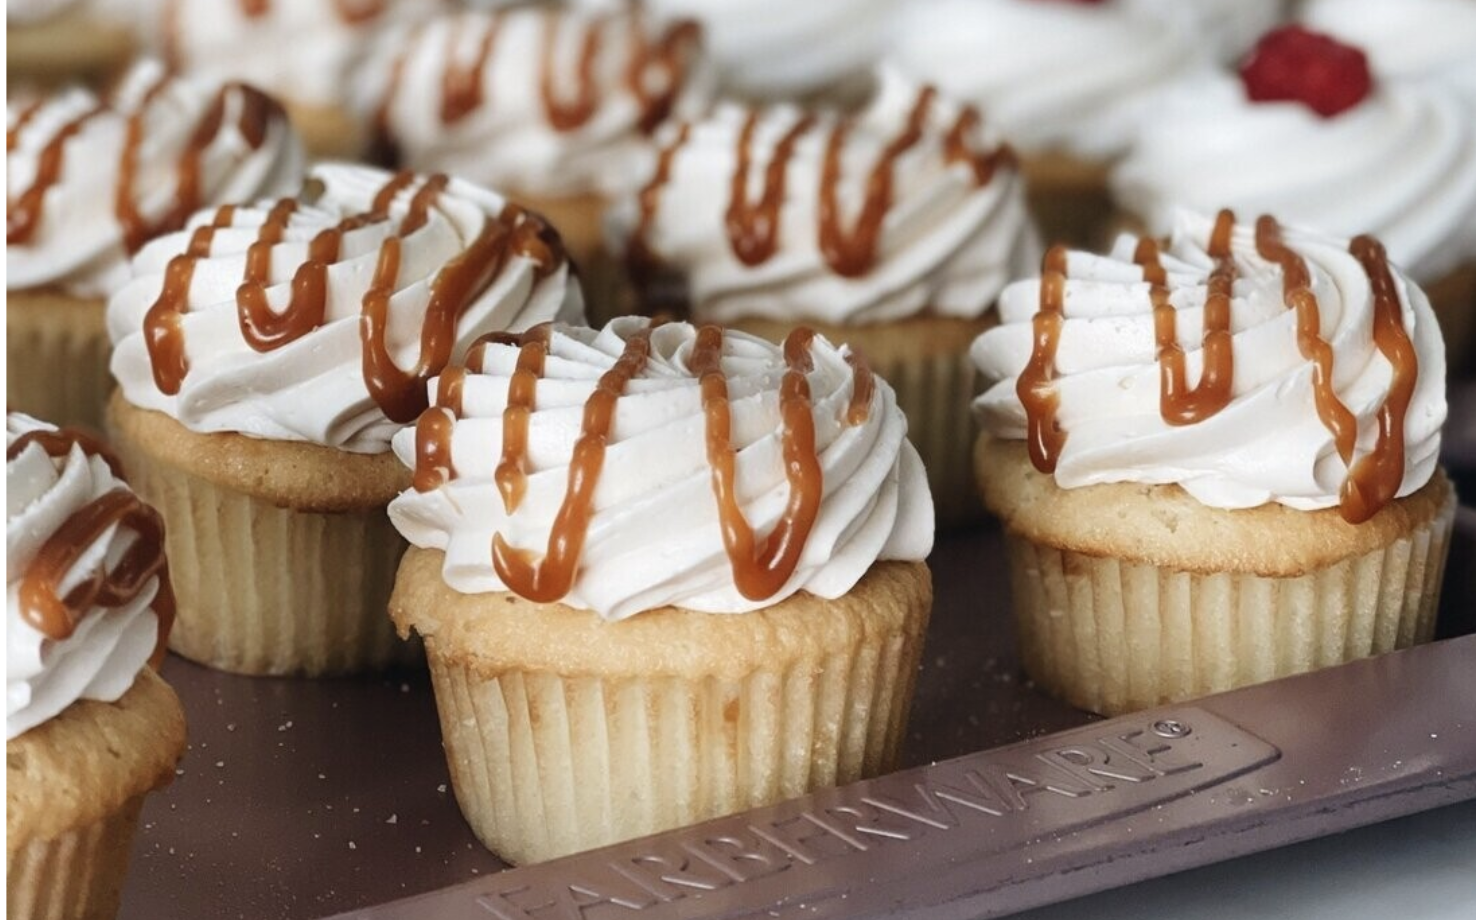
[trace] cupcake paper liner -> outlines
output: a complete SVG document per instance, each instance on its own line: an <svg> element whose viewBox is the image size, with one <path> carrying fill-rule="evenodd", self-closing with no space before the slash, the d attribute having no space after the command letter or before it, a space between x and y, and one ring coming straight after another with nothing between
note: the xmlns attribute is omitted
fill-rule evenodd
<svg viewBox="0 0 1476 920"><path fill-rule="evenodd" d="M106 400L113 385L108 366L111 349L105 326L105 302L78 300L56 293L11 292L7 310L7 403L10 408L59 425L78 425L101 431Z"/></svg>
<svg viewBox="0 0 1476 920"><path fill-rule="evenodd" d="M1234 572L1200 574L1054 548L1006 534L1019 645L1026 671L1044 689L1078 707L1102 714L1114 715L1287 676L1429 641L1433 636L1441 580L1457 503L1452 492L1436 516L1384 548L1346 559L1299 577L1270 577Z"/></svg>
<svg viewBox="0 0 1476 920"><path fill-rule="evenodd" d="M372 670L419 659L419 649L398 639L386 612L396 567L406 545L381 508L345 513L313 513L284 508L164 465L159 461L125 449L124 458L133 487L165 518L167 549L178 609L169 648L189 659L232 673L316 676Z"/></svg>
<svg viewBox="0 0 1476 920"><path fill-rule="evenodd" d="M111 920L117 915L131 844L144 798L140 795L128 800L122 808L107 817L49 839L29 841L10 854L7 863L7 916L12 920Z"/></svg>
<svg viewBox="0 0 1476 920"><path fill-rule="evenodd" d="M896 769L922 638L897 633L875 637L782 671L759 670L739 680L665 677L611 679L511 670L490 678L430 650L429 658L453 785L464 815L484 845L516 864L536 862L795 797L815 788L845 783Z"/></svg>

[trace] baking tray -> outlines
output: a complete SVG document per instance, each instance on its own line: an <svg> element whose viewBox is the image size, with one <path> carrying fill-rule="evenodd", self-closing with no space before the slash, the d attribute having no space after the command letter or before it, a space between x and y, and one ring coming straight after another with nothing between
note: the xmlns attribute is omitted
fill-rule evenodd
<svg viewBox="0 0 1476 920"><path fill-rule="evenodd" d="M424 671L326 680L247 678L218 673L171 656L163 671L186 705L191 745L171 787L146 800L120 916L125 920L204 918L307 920L339 915L375 920L410 918L602 916L601 909L530 911L520 898L622 860L648 861L664 846L691 855L694 841L752 839L752 830L887 801L937 782L947 789L971 769L1071 751L1108 731L1184 746L1214 768L1181 781L1168 776L1134 802L1035 810L1003 825L903 840L872 862L863 850L808 866L803 849L785 856L795 867L812 869L735 884L732 865L714 890L656 881L641 888L651 900L638 916L865 916L878 911L942 917L993 916L1476 796L1476 733L1448 709L1476 698L1476 638L1457 638L1476 631L1476 510L1460 509L1436 644L1106 724L1044 696L1023 677L1015 658L1001 535L994 526L943 535L931 559L937 597L910 724L904 773L582 857L513 871L478 843L461 817L449 785L431 687ZM1476 452L1476 419L1468 412L1452 417L1448 463L1469 496ZM1350 707L1345 726L1366 744L1345 754L1358 776L1329 768L1336 736L1303 730L1338 705ZM1417 721L1376 716L1384 699L1428 707ZM1468 385L1459 407L1476 411L1476 393ZM635 899L609 916L634 916Z"/></svg>

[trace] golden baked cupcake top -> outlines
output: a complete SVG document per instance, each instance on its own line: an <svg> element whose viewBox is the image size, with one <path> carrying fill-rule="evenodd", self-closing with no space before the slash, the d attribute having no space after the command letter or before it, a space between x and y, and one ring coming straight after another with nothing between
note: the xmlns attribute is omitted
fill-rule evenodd
<svg viewBox="0 0 1476 920"><path fill-rule="evenodd" d="M1443 340L1424 293L1389 262L1379 241L1365 235L1347 241L1284 227L1267 215L1246 226L1225 210L1215 220L1182 213L1167 244L1124 235L1105 257L1053 247L1045 257L1041 278L1012 285L1000 299L1001 327L984 333L972 348L976 364L995 384L975 403L987 433L998 439L1025 439L1035 466L1066 488L1107 482L1176 483L1205 505L1239 509L1274 502L1305 510L1337 506L1350 523L1368 519L1388 502L1421 489L1436 469L1445 410Z"/></svg>

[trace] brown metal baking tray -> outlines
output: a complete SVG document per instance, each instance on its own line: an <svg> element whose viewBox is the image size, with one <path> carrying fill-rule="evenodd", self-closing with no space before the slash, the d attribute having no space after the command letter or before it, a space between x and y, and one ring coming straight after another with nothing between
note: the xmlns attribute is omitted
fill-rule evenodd
<svg viewBox="0 0 1476 920"><path fill-rule="evenodd" d="M235 677L171 658L163 671L185 702L191 745L172 786L147 800L120 917L308 920L341 914L368 919L569 916L517 907L529 894L623 860L649 863L664 845L690 855L695 841L708 847L705 868L713 872L712 840L734 848L762 828L892 802L934 784L953 789L968 772L1090 747L1105 732L1178 746L1161 757L1198 757L1207 769L1182 780L1166 773L1137 803L1044 808L963 834L910 836L899 827L880 856L874 847L806 863L804 847L772 844L803 872L782 873L737 885L732 867L712 891L646 879L647 909L615 908L608 916L788 916L802 904L806 916L852 917L887 911L919 916L991 917L1476 795L1476 733L1448 709L1476 697L1476 638L1452 638L1476 631L1476 510L1461 511L1446 584L1439 641L1432 646L1142 716L1102 724L1037 692L1023 677L1015 659L1000 534L991 526L942 537L932 559L938 596L912 716L904 773L583 858L513 871L478 844L460 815L449 785L431 688L424 672L317 681ZM1383 779L1349 788L1347 777L1324 776L1339 737L1300 730L1302 722L1362 694L1370 729L1346 722L1363 746L1345 754ZM1240 802L1236 798L1269 778L1288 787L1285 802ZM1422 713L1418 721L1377 717L1379 700L1409 699ZM1471 417L1453 419L1452 445L1472 434Z"/></svg>

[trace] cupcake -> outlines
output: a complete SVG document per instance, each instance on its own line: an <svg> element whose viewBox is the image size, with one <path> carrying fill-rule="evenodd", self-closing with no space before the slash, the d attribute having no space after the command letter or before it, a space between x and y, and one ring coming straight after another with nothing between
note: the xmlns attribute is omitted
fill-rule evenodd
<svg viewBox="0 0 1476 920"><path fill-rule="evenodd" d="M177 70L223 80L240 78L271 92L282 101L311 153L320 158L356 158L368 149L369 127L354 115L350 102L351 75L381 31L395 23L417 20L445 8L442 0L206 0L161 0L163 11L158 26L164 55Z"/></svg>
<svg viewBox="0 0 1476 920"><path fill-rule="evenodd" d="M1387 0L1303 0L1298 17L1310 28L1365 50L1373 72L1383 79L1398 81L1431 81L1452 87L1470 100L1476 101L1476 8L1464 0L1400 0L1392 3Z"/></svg>
<svg viewBox="0 0 1476 920"><path fill-rule="evenodd" d="M979 388L968 354L969 342L995 320L990 309L1006 282L1030 273L1040 250L1012 153L972 109L954 103L935 91L885 71L874 102L854 120L782 106L758 110L727 103L708 118L669 130L659 164L645 187L610 215L612 246L624 251L648 313L669 309L780 341L800 323L856 348L893 384L945 518L950 524L977 514L969 457L973 429L967 405Z"/></svg>
<svg viewBox="0 0 1476 920"><path fill-rule="evenodd" d="M795 3L784 0L641 0L641 7L665 23L689 18L702 25L709 49L717 65L724 95L759 104L785 101L814 106L843 107L863 102L871 91L874 65L885 47L888 25L898 0L829 0L823 3ZM610 0L575 0L585 7L610 6Z"/></svg>
<svg viewBox="0 0 1476 920"><path fill-rule="evenodd" d="M80 79L98 83L121 72L139 48L135 28L146 8L157 0L10 0L6 3L7 37L7 75L9 80L47 86Z"/></svg>
<svg viewBox="0 0 1476 920"><path fill-rule="evenodd" d="M465 12L404 26L383 40L360 73L360 108L377 124L383 148L407 168L448 171L497 189L551 220L581 272L587 299L596 319L611 315L615 268L604 253L601 221L609 200L637 187L655 154L652 132L669 117L695 117L709 109L713 89L710 71L700 58L700 31L688 20L660 26L633 7L589 13L550 7L528 7L500 12Z"/></svg>
<svg viewBox="0 0 1476 920"><path fill-rule="evenodd" d="M129 254L160 234L177 230L195 209L217 202L283 193L300 182L303 166L301 147L280 109L270 99L247 86L170 78L155 61L135 65L112 98L104 102L85 89L74 88L7 108L7 401L12 408L70 424L99 427L111 382L107 373L106 297L126 278Z"/></svg>
<svg viewBox="0 0 1476 920"><path fill-rule="evenodd" d="M856 355L802 329L780 346L741 333L626 317L597 330L556 325L492 339L432 385L436 404L394 440L396 453L415 468L415 487L391 503L390 517L413 544L400 568L390 611L401 632L424 636L453 784L463 813L483 843L512 863L533 862L769 803L896 768L932 598L926 558L934 529L926 481L890 388Z"/></svg>
<svg viewBox="0 0 1476 920"><path fill-rule="evenodd" d="M7 916L15 920L110 917L116 914L133 834L144 796L170 782L185 747L184 714L174 693L148 664L151 655L162 656L173 610L160 519L119 477L118 463L92 436L11 412L7 417Z"/></svg>
<svg viewBox="0 0 1476 920"><path fill-rule="evenodd" d="M1299 27L1288 27L1267 35L1236 75L1210 72L1185 81L1165 96L1161 109L1140 125L1131 153L1115 168L1111 185L1127 220L1155 234L1166 232L1178 206L1206 210L1222 206L1280 214L1285 219L1339 236L1372 233L1386 244L1390 258L1425 290L1443 326L1454 363L1467 355L1476 321L1476 122L1471 105L1447 87L1375 80L1361 51Z"/></svg>
<svg viewBox="0 0 1476 920"><path fill-rule="evenodd" d="M1109 165L1127 149L1134 125L1152 110L1155 93L1178 78L1208 65L1212 51L1184 16L1156 15L1129 3L1040 2L1036 0L923 0L905 5L898 15L890 58L905 72L979 108L1020 151L1033 211L1048 238L1088 246L1100 237L1113 211L1106 184Z"/></svg>
<svg viewBox="0 0 1476 920"><path fill-rule="evenodd" d="M392 435L426 406L425 384L485 333L580 315L580 298L556 236L537 218L492 193L460 180L342 165L314 167L298 197L199 211L184 230L148 244L131 263L133 277L108 303L108 324L115 348L112 370L121 387L109 405L109 424L138 489L168 520L179 614L170 647L190 659L237 673L321 675L380 667L414 655L396 640L384 612L403 545L383 511L407 480L389 448Z"/></svg>
<svg viewBox="0 0 1476 920"><path fill-rule="evenodd" d="M1001 325L976 341L973 355L986 376L998 381L976 403L984 424L976 459L984 502L1005 524L1021 656L1036 683L1080 708L1111 715L1327 666L1431 639L1456 498L1437 463L1446 405L1443 342L1426 297L1367 235L1349 241L1282 227L1269 216L1243 226L1226 210L1213 220L1182 214L1166 246L1124 235L1106 257L1054 248L1045 256L1042 279L1011 285L1000 301Z"/></svg>

